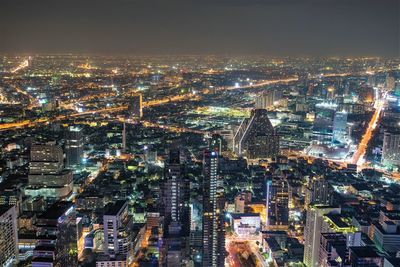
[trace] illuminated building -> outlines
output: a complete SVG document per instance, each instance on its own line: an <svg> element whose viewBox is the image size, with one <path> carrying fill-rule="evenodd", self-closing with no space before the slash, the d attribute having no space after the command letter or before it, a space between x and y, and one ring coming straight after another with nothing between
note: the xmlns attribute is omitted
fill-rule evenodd
<svg viewBox="0 0 400 267"><path fill-rule="evenodd" d="M219 175L218 165L219 157L217 152L206 151L204 154L203 165L203 241L203 252L202 267L216 267L224 265L225 255L225 233L223 219L224 199L223 201L222 193L220 188L222 184Z"/></svg>
<svg viewBox="0 0 400 267"><path fill-rule="evenodd" d="M347 133L347 112L343 111L336 111L334 116L333 125L333 142L346 143L348 138Z"/></svg>
<svg viewBox="0 0 400 267"><path fill-rule="evenodd" d="M304 229L304 256L303 263L308 267L318 267L318 260L320 248L320 239L321 233L325 232L323 228L324 215L330 213L340 213L340 208L337 208L329 206L320 205L316 205L310 207L307 211L305 228Z"/></svg>
<svg viewBox="0 0 400 267"><path fill-rule="evenodd" d="M265 91L259 96L257 96L255 103L255 108L258 109L268 109L274 106L278 100L279 101L282 97L282 92L279 90L273 89L275 90L269 90Z"/></svg>
<svg viewBox="0 0 400 267"><path fill-rule="evenodd" d="M261 229L261 223L260 214L256 213L233 213L231 214L230 215L231 221L231 225L232 225L235 232L238 236L247 237L245 236L253 235L260 231Z"/></svg>
<svg viewBox="0 0 400 267"><path fill-rule="evenodd" d="M71 171L65 170L64 167L64 163L63 152L60 146L50 142L46 144L36 144L31 147L31 159L29 167L29 173L28 177L29 185L25 190L25 195L36 196L43 196L47 198L57 198L64 197L70 194L72 190L72 185L73 183Z"/></svg>
<svg viewBox="0 0 400 267"><path fill-rule="evenodd" d="M18 233L17 224L17 215L15 206L0 205L0 266L9 267L14 266L18 261L18 238L17 231Z"/></svg>
<svg viewBox="0 0 400 267"><path fill-rule="evenodd" d="M395 130L386 130L384 133L382 152L382 163L385 165L394 165L399 166L400 164L400 132Z"/></svg>
<svg viewBox="0 0 400 267"><path fill-rule="evenodd" d="M388 253L389 254L397 253L399 249L400 243L400 232L398 229L398 223L393 221L389 221L378 222L374 222L370 231L369 236L376 246L379 251Z"/></svg>
<svg viewBox="0 0 400 267"><path fill-rule="evenodd" d="M83 154L83 138L82 129L77 127L71 127L73 126L69 127L65 133L65 144L66 162L66 166L69 167L82 164L81 163Z"/></svg>
<svg viewBox="0 0 400 267"><path fill-rule="evenodd" d="M128 213L128 202L121 200L119 200L114 203L108 204L105 208L105 212L103 217L104 231L104 253L114 258L118 255L124 255L129 256L132 251L132 235L131 231L132 221Z"/></svg>
<svg viewBox="0 0 400 267"><path fill-rule="evenodd" d="M315 118L313 124L313 136L314 140L317 140L319 144L331 144L332 140L333 130L333 122L335 110L337 107L337 105L332 103L322 103L317 105L316 106L316 113Z"/></svg>
<svg viewBox="0 0 400 267"><path fill-rule="evenodd" d="M128 107L129 116L135 118L141 118L143 114L142 111L142 94L137 94L133 96L130 99Z"/></svg>
<svg viewBox="0 0 400 267"><path fill-rule="evenodd" d="M266 109L256 109L251 112L251 117L243 120L234 138L234 148L236 155L245 156L251 159L258 158L267 158L276 156L279 152L279 138L274 129L268 117Z"/></svg>
<svg viewBox="0 0 400 267"><path fill-rule="evenodd" d="M342 233L321 233L320 245L321 243L318 262L318 267L331 267L333 263L339 263L344 264L340 266L348 266L350 262L349 261L349 248L355 246L361 246L361 233L357 232L350 236Z"/></svg>
<svg viewBox="0 0 400 267"><path fill-rule="evenodd" d="M266 193L267 217L266 221L267 228L287 228L289 224L289 203L288 184L285 180L275 176L272 180L267 181Z"/></svg>
<svg viewBox="0 0 400 267"><path fill-rule="evenodd" d="M38 230L37 231L36 245L33 252L32 267L63 266L77 266L77 237L76 216L74 207L71 202L56 202L43 213L37 217L36 226Z"/></svg>
<svg viewBox="0 0 400 267"><path fill-rule="evenodd" d="M310 181L309 186L306 190L306 193L305 204L309 205L310 204L318 204L327 205L331 204L332 194L333 191L330 185L327 181L327 180L322 177L318 177L320 178L314 178Z"/></svg>
<svg viewBox="0 0 400 267"><path fill-rule="evenodd" d="M396 83L395 78L388 73L386 76L385 85L386 89L389 91L393 90L395 87Z"/></svg>
<svg viewBox="0 0 400 267"><path fill-rule="evenodd" d="M162 182L160 194L161 206L162 204L161 213L164 218L164 223L165 253L166 266L174 266L174 263L181 261L184 249L188 247L190 227L189 185L189 181L185 175L184 169L181 160L181 153L180 149L171 149L169 155L168 163L166 164L165 173L165 180Z"/></svg>

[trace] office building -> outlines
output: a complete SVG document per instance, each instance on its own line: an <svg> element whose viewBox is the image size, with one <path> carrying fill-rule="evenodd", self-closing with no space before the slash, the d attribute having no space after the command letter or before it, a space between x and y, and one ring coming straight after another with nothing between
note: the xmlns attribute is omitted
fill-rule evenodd
<svg viewBox="0 0 400 267"><path fill-rule="evenodd" d="M117 257L117 255L125 255L129 258L132 252L132 221L131 217L128 213L128 202L121 200L119 200L114 203L111 203L106 206L103 218L104 230L104 253L111 256L113 258Z"/></svg>
<svg viewBox="0 0 400 267"><path fill-rule="evenodd" d="M347 117L348 113L345 111L336 111L334 116L333 125L333 142L336 143L347 143L348 139L347 128Z"/></svg>
<svg viewBox="0 0 400 267"><path fill-rule="evenodd" d="M188 254L187 250L189 246L190 221L189 188L189 181L184 169L184 165L181 161L181 150L177 148L170 150L168 161L165 168L164 180L161 185L160 195L161 205L161 214L164 219L163 225L165 230L163 232L164 236L165 246L164 250L165 254L166 266L172 266Z"/></svg>
<svg viewBox="0 0 400 267"><path fill-rule="evenodd" d="M73 203L69 202L57 202L52 205L44 212L37 217L36 225L37 229L36 245L33 252L32 267L75 266L77 265L77 258L78 254L77 245L78 236L76 214Z"/></svg>
<svg viewBox="0 0 400 267"><path fill-rule="evenodd" d="M30 154L31 158L29 166L29 172L28 179L29 185L25 190L25 194L34 197L39 196L43 196L47 198L59 198L67 196L72 192L73 180L72 172L64 169L64 163L63 152L60 146L56 145L55 142L50 142L45 144L36 144L32 146Z"/></svg>
<svg viewBox="0 0 400 267"><path fill-rule="evenodd" d="M384 133L383 145L382 150L382 163L385 165L392 165L399 166L400 164L400 132L395 130L386 130Z"/></svg>
<svg viewBox="0 0 400 267"><path fill-rule="evenodd" d="M83 133L81 128L72 126L70 127L69 127L65 133L65 143L66 163L66 167L70 167L78 165L80 165L82 161L83 151Z"/></svg>
<svg viewBox="0 0 400 267"><path fill-rule="evenodd" d="M268 229L288 228L289 223L289 202L288 185L287 181L282 178L278 177L273 177L272 179L267 181L266 192L266 225Z"/></svg>
<svg viewBox="0 0 400 267"><path fill-rule="evenodd" d="M203 243L203 252L202 267L216 267L224 265L225 255L225 236L223 216L224 208L224 203L221 179L219 175L218 165L219 156L217 152L206 151L204 154L203 165Z"/></svg>
<svg viewBox="0 0 400 267"><path fill-rule="evenodd" d="M142 107L142 94L136 94L130 98L128 106L129 117L135 118L139 118L139 119L143 116Z"/></svg>
<svg viewBox="0 0 400 267"><path fill-rule="evenodd" d="M251 117L243 120L234 138L234 150L237 155L247 157L251 159L260 158L268 158L277 156L279 152L279 139L268 117L266 109L256 109L251 112Z"/></svg>
<svg viewBox="0 0 400 267"><path fill-rule="evenodd" d="M389 254L394 254L399 251L400 243L400 231L398 226L395 222L387 220L389 221L378 222L374 222L370 230L369 237L374 243L376 247L379 251L388 253Z"/></svg>
<svg viewBox="0 0 400 267"><path fill-rule="evenodd" d="M326 179L323 177L313 177L310 181L308 187L307 186L306 191L305 204L308 205L313 204L330 205L332 201L332 197L333 189Z"/></svg>
<svg viewBox="0 0 400 267"><path fill-rule="evenodd" d="M7 205L0 205L0 266L9 267L14 266L18 261L18 239L17 218L17 214L16 207Z"/></svg>
<svg viewBox="0 0 400 267"><path fill-rule="evenodd" d="M349 259L349 247L354 247L361 246L361 232L356 232L351 234L335 233L322 233L320 240L320 249L318 263L319 267L347 266L351 266Z"/></svg>
<svg viewBox="0 0 400 267"><path fill-rule="evenodd" d="M310 207L307 211L305 228L304 229L304 256L303 263L308 267L318 267L319 254L320 250L320 238L322 233L330 232L328 226L324 229L324 215L330 213L340 214L340 208L330 207L332 206L316 205Z"/></svg>
<svg viewBox="0 0 400 267"><path fill-rule="evenodd" d="M282 91L275 89L271 90L264 91L261 95L258 95L255 101L255 108L258 109L269 109L276 105L278 101L282 98Z"/></svg>

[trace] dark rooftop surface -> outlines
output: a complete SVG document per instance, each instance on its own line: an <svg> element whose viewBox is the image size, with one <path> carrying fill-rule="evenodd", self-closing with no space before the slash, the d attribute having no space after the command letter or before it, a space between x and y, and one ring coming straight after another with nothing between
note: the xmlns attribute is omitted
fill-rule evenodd
<svg viewBox="0 0 400 267"><path fill-rule="evenodd" d="M57 202L48 208L47 209L46 211L39 215L38 219L46 219L55 220L62 216L73 204L70 202L63 201L61 202Z"/></svg>
<svg viewBox="0 0 400 267"><path fill-rule="evenodd" d="M114 216L118 214L125 204L127 202L123 200L119 200L112 204L108 204L105 208L105 212L104 215L114 215Z"/></svg>

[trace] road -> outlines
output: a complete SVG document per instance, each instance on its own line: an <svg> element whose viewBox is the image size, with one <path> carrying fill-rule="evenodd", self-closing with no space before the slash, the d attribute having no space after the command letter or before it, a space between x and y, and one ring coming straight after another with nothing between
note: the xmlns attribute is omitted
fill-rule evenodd
<svg viewBox="0 0 400 267"><path fill-rule="evenodd" d="M102 113L110 113L119 112L125 110L127 110L128 106L124 105L125 106L111 107L101 109L78 112L66 115L62 115L51 118L46 118L48 117L41 118L34 120L27 120L0 124L0 131L10 130L25 127L33 127L45 123L60 121L71 118L81 117L87 115L97 114ZM186 94L184 95L180 95L172 97L168 97L156 100L153 100L143 103L143 108L150 107L170 103L188 100L195 101L199 100L199 97L192 94ZM168 126L164 126L162 127L168 128ZM169 127L173 129L173 126Z"/></svg>
<svg viewBox="0 0 400 267"><path fill-rule="evenodd" d="M255 84L251 84L239 86L220 87L216 88L219 90L231 90L244 89L255 88L270 85L281 83L287 83L291 82L298 81L298 77L293 77L289 78L280 79L272 80L268 80L260 82Z"/></svg>
<svg viewBox="0 0 400 267"><path fill-rule="evenodd" d="M365 133L362 138L354 154L351 163L359 165L357 166L362 166L364 161L365 151L366 153L367 146L377 125L382 110L384 105L384 101L382 100L377 100L376 104L375 111L369 123Z"/></svg>

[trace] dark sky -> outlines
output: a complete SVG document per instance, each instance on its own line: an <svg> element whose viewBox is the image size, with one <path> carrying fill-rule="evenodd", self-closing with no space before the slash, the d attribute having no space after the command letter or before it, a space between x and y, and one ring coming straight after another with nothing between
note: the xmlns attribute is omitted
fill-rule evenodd
<svg viewBox="0 0 400 267"><path fill-rule="evenodd" d="M399 46L400 0L0 0L0 52L78 53L139 54L239 54L294 55L337 55L341 56L364 55L399 56Z"/></svg>

